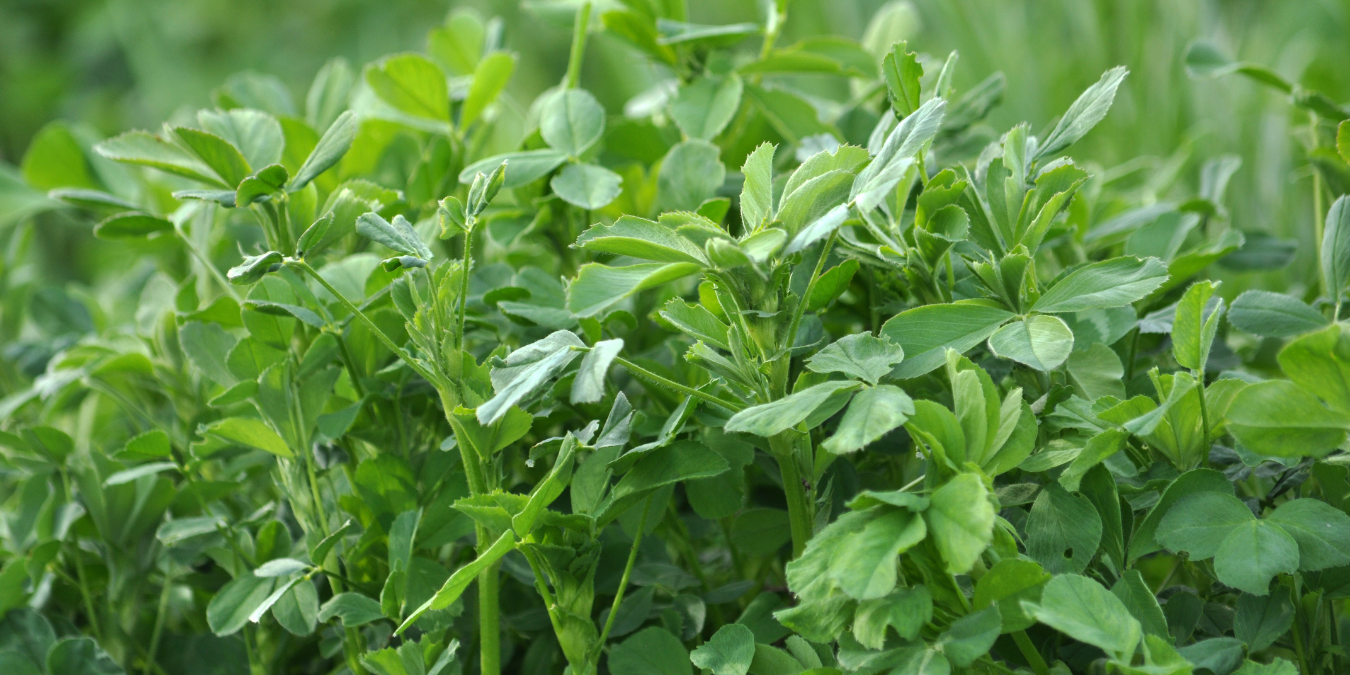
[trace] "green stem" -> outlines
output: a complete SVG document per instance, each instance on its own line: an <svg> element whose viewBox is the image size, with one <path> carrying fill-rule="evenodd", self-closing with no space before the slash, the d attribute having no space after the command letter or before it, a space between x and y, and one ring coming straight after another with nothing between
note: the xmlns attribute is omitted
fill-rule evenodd
<svg viewBox="0 0 1350 675"><path fill-rule="evenodd" d="M78 544L76 544L73 559L76 569L78 584L92 630L97 641L102 644L104 640L102 634L98 618L93 605L92 596L88 586L87 579L80 555ZM74 501L68 472L64 468L60 471L67 502Z"/></svg>
<svg viewBox="0 0 1350 675"><path fill-rule="evenodd" d="M788 350L795 344L795 338L806 308L818 279L819 279L837 236L837 229L830 234L825 244L802 297L799 301L795 311L786 336Z"/></svg>
<svg viewBox="0 0 1350 675"><path fill-rule="evenodd" d="M1324 221L1322 213L1322 179L1319 171L1314 167L1313 176L1313 208L1314 230L1314 242L1317 270L1317 283L1324 294L1332 293L1332 289L1326 287L1322 259L1322 254L1324 231ZM1318 116L1314 113L1310 113L1310 126L1312 147L1314 151L1320 147L1320 137L1318 131ZM1340 298L1335 298L1338 302Z"/></svg>
<svg viewBox="0 0 1350 675"><path fill-rule="evenodd" d="M169 594L172 580L171 576L167 571L164 577L156 615L148 650L145 656L146 661L143 670L143 675L149 675L156 669L155 660L163 630L168 607Z"/></svg>
<svg viewBox="0 0 1350 675"><path fill-rule="evenodd" d="M464 247L461 268L461 280L460 291L457 306L457 312L456 323L457 327L456 340L456 352L462 352L463 348L469 285L469 278L471 261L473 230L472 229L464 234ZM455 372L459 372L460 364L454 364Z"/></svg>
<svg viewBox="0 0 1350 675"><path fill-rule="evenodd" d="M1048 665L1029 637L1023 629L1012 633L1013 638L1019 649L1028 662L1036 675L1049 675L1049 670Z"/></svg>
<svg viewBox="0 0 1350 675"><path fill-rule="evenodd" d="M618 610L622 602L627 585L638 554L641 541L643 537L653 497L649 495L645 501L634 538L618 588L605 624L596 645L595 661L598 661L599 655L612 628Z"/></svg>
<svg viewBox="0 0 1350 675"><path fill-rule="evenodd" d="M578 86L585 49L591 6L591 2L583 2L578 8L574 28L574 32L566 75L565 88L572 89Z"/></svg>
<svg viewBox="0 0 1350 675"><path fill-rule="evenodd" d="M501 675L501 650L499 588L499 563L495 563L482 571L478 576L479 594L480 666L481 675ZM484 550L492 544L483 540L480 546Z"/></svg>
<svg viewBox="0 0 1350 675"><path fill-rule="evenodd" d="M1203 372L1199 370L1192 371L1197 383L1196 388L1199 404L1202 423L1202 437L1204 445L1208 446L1209 438L1210 425L1206 402L1204 376ZM1206 454L1209 448L1205 447Z"/></svg>
<svg viewBox="0 0 1350 675"><path fill-rule="evenodd" d="M793 431L786 431L769 438L770 445L779 467L782 478L784 491L788 507L794 559L801 556L814 532L814 510L809 494L810 486L803 482L801 471L797 460L794 440L788 436Z"/></svg>
<svg viewBox="0 0 1350 675"><path fill-rule="evenodd" d="M422 365L407 355L405 351L395 343L366 315L340 292L303 260L293 259L287 259L284 263L298 268L312 277L356 317L363 322L382 343L409 366L413 370L429 382L435 384L439 384L440 380Z"/></svg>
<svg viewBox="0 0 1350 675"><path fill-rule="evenodd" d="M677 383L645 369L622 357L616 357L615 362L623 367L636 376L677 392L696 397L738 413L745 407L741 404L728 401L691 387Z"/></svg>

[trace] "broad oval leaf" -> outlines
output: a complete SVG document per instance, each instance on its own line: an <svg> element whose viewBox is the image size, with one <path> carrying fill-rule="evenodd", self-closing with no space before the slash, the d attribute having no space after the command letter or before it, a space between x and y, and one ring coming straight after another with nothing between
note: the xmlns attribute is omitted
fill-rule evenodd
<svg viewBox="0 0 1350 675"><path fill-rule="evenodd" d="M540 121L540 132L545 142L552 148L573 157L580 156L593 146L602 136L605 126L605 111L593 95L583 89L567 89L552 96L541 112Z"/></svg>
<svg viewBox="0 0 1350 675"><path fill-rule="evenodd" d="M908 310L887 321L882 327L881 334L903 348L906 358L894 371L894 376L903 379L913 378L927 373L947 362L945 353L948 348L964 352L984 341L1009 319L1013 317L1012 313L986 301L960 301L950 304L928 305Z"/></svg>
<svg viewBox="0 0 1350 675"><path fill-rule="evenodd" d="M379 63L368 66L364 74L366 82L379 98L398 111L414 117L449 123L449 93L445 74L434 62L419 54L406 53L388 57Z"/></svg>
<svg viewBox="0 0 1350 675"><path fill-rule="evenodd" d="M611 203L622 191L622 177L608 169L592 164L578 163L568 165L550 181L550 186L556 195L568 203L583 209L592 210L601 208Z"/></svg>
<svg viewBox="0 0 1350 675"><path fill-rule="evenodd" d="M1036 315L1023 320L1011 322L1001 327L990 336L988 342L989 348L995 355L1013 360L1040 371L1048 372L1063 364L1073 350L1074 335L1067 325L1057 317L1045 315Z"/></svg>
<svg viewBox="0 0 1350 675"><path fill-rule="evenodd" d="M1032 307L1033 311L1048 313L1076 312L1093 309L1118 307L1129 304L1147 296L1169 279L1166 265L1156 258L1136 258L1125 256L1083 266L1070 273L1050 287Z"/></svg>

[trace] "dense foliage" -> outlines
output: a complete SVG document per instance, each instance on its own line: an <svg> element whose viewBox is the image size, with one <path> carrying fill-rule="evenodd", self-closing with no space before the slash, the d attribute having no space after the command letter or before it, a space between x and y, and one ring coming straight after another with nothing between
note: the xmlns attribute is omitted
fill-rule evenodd
<svg viewBox="0 0 1350 675"><path fill-rule="evenodd" d="M1127 69L1110 68L1057 117L994 130L985 120L1008 86L999 72L957 90L958 57L915 54L895 38L903 6L876 15L862 44L836 37L779 44L789 2L767 3L761 23L691 24L681 2L630 1L578 9L565 79L529 105L523 139L497 125L517 57L501 47L500 25L458 12L428 34L426 53L397 53L357 69L335 59L319 71L302 104L270 76L241 74L216 91L213 108L105 139L60 122L42 128L2 193L6 220L59 208L84 222L123 275L98 295L32 284L5 266L4 381L0 410L0 665L5 673L262 673L719 675L1029 673L1312 675L1345 672L1350 568L1350 331L1339 322L1350 266L1350 108L1199 41L1184 56L1194 78L1239 75L1277 91L1306 123L1319 283L1302 298L1257 289L1226 297L1210 266L1248 273L1286 268L1292 243L1230 227L1224 192L1241 162L1223 155L1202 163L1198 193L1171 191L1176 166L1099 167L1065 155L1108 115ZM669 78L608 114L582 77L588 37L600 31L624 41ZM21 259L32 229L12 227L7 262Z"/></svg>

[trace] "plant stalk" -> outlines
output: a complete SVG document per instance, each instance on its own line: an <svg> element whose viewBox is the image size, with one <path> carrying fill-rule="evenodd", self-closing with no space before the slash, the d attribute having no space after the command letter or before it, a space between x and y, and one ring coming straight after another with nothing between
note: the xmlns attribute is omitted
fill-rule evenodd
<svg viewBox="0 0 1350 675"><path fill-rule="evenodd" d="M597 661L613 625L618 610L622 602L639 550L641 541L643 537L652 501L654 495L649 495L645 500L643 509L638 522L637 531L618 586L610 611L595 647L596 651L593 661Z"/></svg>
<svg viewBox="0 0 1350 675"><path fill-rule="evenodd" d="M786 431L769 438L771 449L780 469L788 508L793 550L793 560L801 556L814 532L814 506L810 495L811 487L803 478L796 455L795 442L789 435L793 431Z"/></svg>

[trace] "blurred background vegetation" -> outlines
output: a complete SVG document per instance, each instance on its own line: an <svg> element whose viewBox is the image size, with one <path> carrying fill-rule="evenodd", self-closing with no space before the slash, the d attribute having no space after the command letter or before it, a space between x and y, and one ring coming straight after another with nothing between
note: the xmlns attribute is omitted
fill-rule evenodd
<svg viewBox="0 0 1350 675"><path fill-rule="evenodd" d="M1350 0L905 0L892 16L888 35L909 37L911 48L940 57L955 49L961 56L957 87L963 90L998 69L1007 74L1008 93L989 121L997 129L1025 120L1040 130L1108 67L1122 63L1132 71L1106 121L1075 150L1076 156L1122 174L1135 173L1146 199L1166 199L1165 188L1194 193L1201 163L1219 154L1234 153L1244 160L1229 189L1233 226L1299 240L1301 260L1311 252L1311 173L1304 158L1305 114L1292 108L1283 95L1240 78L1198 82L1187 77L1181 58L1190 40L1207 37L1240 59L1268 65L1288 79L1344 102L1350 93ZM427 32L453 10L468 8L502 19L504 44L521 56L508 93L521 108L563 76L574 0L2 0L0 16L0 163L16 167L35 132L53 118L85 124L104 136L129 128L155 128L165 118L211 105L213 91L233 73L250 70L278 76L300 101L317 69L332 56L342 56L357 66L390 52L424 49ZM582 80L614 114L661 76L613 35L599 34L590 43ZM885 0L793 0L781 45L818 33L860 37ZM38 253L54 264L37 266L50 279L92 281L89 266L77 265L80 236L52 232L37 232ZM705 24L759 20L756 0L688 0L691 20ZM1179 177L1177 185L1145 178L1158 172ZM45 214L54 231L61 215Z"/></svg>

